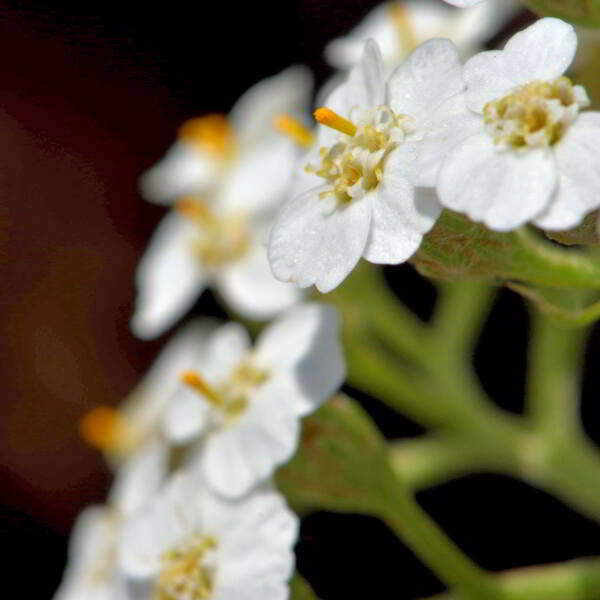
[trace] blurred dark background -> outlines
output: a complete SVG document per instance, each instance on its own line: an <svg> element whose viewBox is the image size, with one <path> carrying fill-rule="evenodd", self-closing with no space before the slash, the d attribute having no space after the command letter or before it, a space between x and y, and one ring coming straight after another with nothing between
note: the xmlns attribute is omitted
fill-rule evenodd
<svg viewBox="0 0 600 600"><path fill-rule="evenodd" d="M137 176L163 154L183 119L208 111L224 113L251 84L298 61L310 65L321 82L330 73L321 57L326 41L346 31L378 3L370 0L289 0L270 6L266 3L168 3L153 9L148 3L93 1L84 2L3 2L0 7L0 295L1 376L3 391L0 418L0 537L11 550L5 569L14 581L27 580L27 598L50 598L60 579L65 557L67 536L76 513L86 504L102 501L110 479L99 455L81 443L75 428L80 415L97 404L117 402L131 389L165 340L145 344L133 338L127 326L132 307L134 269L149 236L164 211L141 200L136 191ZM545 495L520 483L494 476L472 476L419 495L420 501L463 548L484 567L495 570L600 553L600 528ZM324 599L379 596L391 592L399 599L431 594L442 586L381 524L366 518L318 513L305 519L298 547L298 567ZM486 326L474 362L489 394L507 410L522 410L528 321L525 305L513 294L504 290ZM426 319L436 298L434 288L407 265L388 270L389 281L411 307ZM600 341L596 332L589 342L582 410L591 436L600 440L596 406L600 377L596 367ZM421 429L365 397L364 403L389 437L417 435ZM195 310L219 315L218 305L206 294Z"/></svg>

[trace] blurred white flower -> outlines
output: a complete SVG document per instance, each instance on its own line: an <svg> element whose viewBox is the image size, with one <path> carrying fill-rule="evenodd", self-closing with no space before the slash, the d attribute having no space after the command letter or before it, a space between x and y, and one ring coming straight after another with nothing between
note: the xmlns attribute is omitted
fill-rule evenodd
<svg viewBox="0 0 600 600"><path fill-rule="evenodd" d="M261 320L270 318L299 300L300 296L297 290L273 279L264 250L264 238L274 212L283 200L291 182L301 147L288 126L284 136L275 123L298 123L290 115L308 109L312 78L303 67L292 67L252 87L235 105L229 117L211 115L190 121L181 128L180 138L164 159L141 178L141 190L151 201L176 203L176 210L165 217L154 234L138 268L136 279L138 293L131 325L135 334L143 338L155 337L163 332L190 308L207 286L213 286L232 309L247 318Z"/></svg>
<svg viewBox="0 0 600 600"><path fill-rule="evenodd" d="M313 411L336 391L343 381L345 370L339 339L338 314L328 305L304 304L291 309L262 332L253 349L245 329L234 322L225 325L216 331L207 342L202 357L191 369L181 372L183 384L165 411L163 424L166 437L174 444L192 444L183 467L222 495L229 497L242 495L260 481L270 477L276 467L290 459L297 447L300 418Z"/></svg>
<svg viewBox="0 0 600 600"><path fill-rule="evenodd" d="M600 206L600 156L597 151L597 143L600 138L600 112L579 112L590 104L582 86L574 86L568 78L561 76L572 63L578 39L572 26L555 18L544 18L511 38L503 50L481 53L467 62L463 71L467 85L466 102L479 117L479 130L458 146L445 160L438 182L439 199L448 208L462 212L496 230L511 230L529 221L545 229L567 229L578 224L588 212Z"/></svg>
<svg viewBox="0 0 600 600"><path fill-rule="evenodd" d="M483 0L443 0L446 2L451 5L463 8L473 7L474 5L479 4L483 2ZM490 2L490 0L486 1Z"/></svg>
<svg viewBox="0 0 600 600"><path fill-rule="evenodd" d="M391 70L396 66L413 50L420 44L432 38L446 37L455 43L461 56L467 58L480 49L482 44L500 30L510 17L522 8L518 0L489 0L469 10L454 10L439 0L403 0L383 3L370 12L361 23L346 36L332 40L325 48L325 56L329 63L336 68L349 68L360 60L365 41L372 38L379 44L386 69Z"/></svg>
<svg viewBox="0 0 600 600"><path fill-rule="evenodd" d="M119 562L124 573L147 590L145 596L158 599L231 600L287 600L289 593L287 582L292 575L294 564L293 548L298 534L298 520L287 507L284 500L275 490L259 489L237 502L226 501L210 494L204 487L193 484L180 473L174 477L153 504L125 524L119 550Z"/></svg>
<svg viewBox="0 0 600 600"><path fill-rule="evenodd" d="M456 48L449 40L437 39L421 44L393 73L386 84L379 49L374 41L367 42L361 62L352 69L346 82L334 91L326 102L327 108L318 109L314 115L324 125L319 127L318 142L303 161L306 166L296 182L296 192L280 211L271 228L268 249L269 262L276 278L306 287L314 284L322 292L331 291L349 274L361 256L373 263L395 264L407 260L418 248L424 234L431 229L441 210L433 190L423 188L435 186L438 170L445 155L479 123L464 105L462 69Z"/></svg>

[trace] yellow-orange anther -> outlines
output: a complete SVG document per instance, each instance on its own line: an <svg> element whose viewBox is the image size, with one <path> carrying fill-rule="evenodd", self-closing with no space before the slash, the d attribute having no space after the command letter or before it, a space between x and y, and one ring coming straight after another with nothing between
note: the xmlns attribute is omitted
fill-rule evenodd
<svg viewBox="0 0 600 600"><path fill-rule="evenodd" d="M183 123L179 129L178 134L178 139L191 145L218 155L225 156L231 153L235 142L233 129L225 116L220 114L211 114L200 117L193 118Z"/></svg>
<svg viewBox="0 0 600 600"><path fill-rule="evenodd" d="M318 122L326 126L346 134L353 137L356 134L357 128L355 124L326 107L321 107L316 110L314 114L315 117Z"/></svg>
<svg viewBox="0 0 600 600"><path fill-rule="evenodd" d="M79 432L84 441L91 446L100 450L116 452L123 448L126 442L127 435L129 428L126 419L121 412L116 409L109 406L98 406L85 414L81 420L79 426Z"/></svg>
<svg viewBox="0 0 600 600"><path fill-rule="evenodd" d="M274 117L274 125L277 130L291 138L298 144L304 147L311 147L314 141L314 137L311 131L299 121L289 115L281 114Z"/></svg>
<svg viewBox="0 0 600 600"><path fill-rule="evenodd" d="M206 224L212 223L214 220L214 216L206 204L192 196L186 196L177 201L175 208L179 213L188 218Z"/></svg>
<svg viewBox="0 0 600 600"><path fill-rule="evenodd" d="M191 370L181 373L181 378L182 382L196 391L206 398L209 401L215 405L223 405L223 398L211 385L207 383L198 372Z"/></svg>

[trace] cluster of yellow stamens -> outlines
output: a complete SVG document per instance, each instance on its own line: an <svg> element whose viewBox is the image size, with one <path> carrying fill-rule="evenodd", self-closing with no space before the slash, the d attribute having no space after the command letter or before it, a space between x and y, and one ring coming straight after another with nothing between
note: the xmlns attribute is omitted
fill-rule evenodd
<svg viewBox="0 0 600 600"><path fill-rule="evenodd" d="M341 204L359 198L369 191L377 187L383 176L385 160L390 152L402 141L410 130L410 118L405 115L397 115L388 107L383 106L373 111L363 111L360 115L357 123L343 117L328 108L320 108L315 111L315 117L320 123L341 133L339 142L330 147L321 147L319 153L321 162L318 166L308 165L305 170L323 178L332 185L332 190L323 193L324 197L333 193Z"/></svg>
<svg viewBox="0 0 600 600"><path fill-rule="evenodd" d="M250 234L246 218L240 214L231 214L224 217L217 216L206 204L195 198L184 198L177 203L176 208L181 214L195 222L198 226L198 234L193 243L193 250L201 263L208 268L216 268L237 260L242 257L249 247L250 241Z"/></svg>
<svg viewBox="0 0 600 600"><path fill-rule="evenodd" d="M211 114L191 119L183 123L179 129L178 134L178 139L183 142L192 147L202 151L208 152L220 158L226 158L232 155L235 150L235 137L233 129L225 116L220 114Z"/></svg>
<svg viewBox="0 0 600 600"><path fill-rule="evenodd" d="M154 592L154 600L207 600L211 596L213 588L213 578L212 571L206 564L206 555L217 547L217 540L211 536L193 536L189 541L164 553L161 557L161 568Z"/></svg>
<svg viewBox="0 0 600 600"><path fill-rule="evenodd" d="M560 140L568 127L576 118L580 109L589 105L589 100L582 86L573 86L568 77L561 77L555 80L546 82L534 81L521 86L501 99L487 103L484 108L484 121L490 134L496 143L515 148L551 146Z"/></svg>
<svg viewBox="0 0 600 600"><path fill-rule="evenodd" d="M199 393L204 399L220 411L226 423L230 423L236 420L247 408L251 392L268 379L268 373L255 365L248 359L239 364L226 379L216 385L209 384L197 371L189 370L182 373L181 378L182 382Z"/></svg>

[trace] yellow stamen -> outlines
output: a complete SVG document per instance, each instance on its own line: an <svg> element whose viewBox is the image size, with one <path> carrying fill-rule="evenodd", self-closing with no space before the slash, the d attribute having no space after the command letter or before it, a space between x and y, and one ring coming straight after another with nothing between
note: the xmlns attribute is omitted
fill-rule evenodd
<svg viewBox="0 0 600 600"><path fill-rule="evenodd" d="M189 369L181 374L181 378L182 382L196 391L206 398L208 401L217 406L221 406L224 402L223 398L219 392L214 388L197 372Z"/></svg>
<svg viewBox="0 0 600 600"><path fill-rule="evenodd" d="M79 426L79 431L81 436L86 443L95 448L106 451L118 451L124 446L130 429L126 419L121 412L116 409L109 406L98 406L85 414L81 420Z"/></svg>
<svg viewBox="0 0 600 600"><path fill-rule="evenodd" d="M410 17L408 9L400 2L395 2L389 5L389 15L396 28L402 42L403 47L408 51L412 50L419 45L419 41L414 30L413 24Z"/></svg>
<svg viewBox="0 0 600 600"><path fill-rule="evenodd" d="M220 156L226 156L232 153L235 141L233 129L225 116L220 114L211 114L200 117L193 118L183 123L178 132L178 139L193 146Z"/></svg>
<svg viewBox="0 0 600 600"><path fill-rule="evenodd" d="M355 124L326 107L321 107L316 110L314 114L315 117L318 122L326 126L346 134L353 137L356 134L357 128Z"/></svg>
<svg viewBox="0 0 600 600"><path fill-rule="evenodd" d="M185 196L178 201L175 206L176 209L179 213L188 218L199 222L203 224L212 224L214 221L214 215L205 203L192 196Z"/></svg>
<svg viewBox="0 0 600 600"><path fill-rule="evenodd" d="M312 146L314 139L312 132L299 121L289 115L281 114L274 117L274 127L280 132L288 136L299 145L308 148Z"/></svg>

